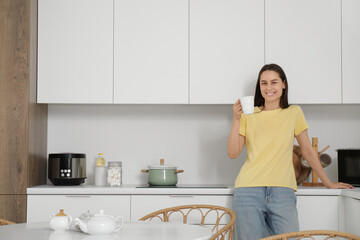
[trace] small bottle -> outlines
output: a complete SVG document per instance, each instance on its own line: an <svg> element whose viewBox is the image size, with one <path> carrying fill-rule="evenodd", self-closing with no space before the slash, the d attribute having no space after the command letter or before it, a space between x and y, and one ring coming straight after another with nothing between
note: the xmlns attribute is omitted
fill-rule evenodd
<svg viewBox="0 0 360 240"><path fill-rule="evenodd" d="M106 172L105 159L103 155L103 153L99 153L97 159L96 158L95 176L95 186L105 186L106 184Z"/></svg>
<svg viewBox="0 0 360 240"><path fill-rule="evenodd" d="M104 159L103 153L99 153L96 161L96 165L97 167L104 166L105 166L106 161L105 163L105 157Z"/></svg>
<svg viewBox="0 0 360 240"><path fill-rule="evenodd" d="M107 185L110 186L121 186L122 184L122 162L118 161L110 161L108 162L107 173Z"/></svg>

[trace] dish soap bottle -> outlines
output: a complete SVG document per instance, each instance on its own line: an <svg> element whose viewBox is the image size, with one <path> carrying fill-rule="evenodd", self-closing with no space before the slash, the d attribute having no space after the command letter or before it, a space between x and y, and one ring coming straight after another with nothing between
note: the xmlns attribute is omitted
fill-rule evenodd
<svg viewBox="0 0 360 240"><path fill-rule="evenodd" d="M105 163L106 163L105 159L103 155L103 153L99 153L97 159L96 158L95 176L95 186L104 186L107 184L106 179L107 172L106 169Z"/></svg>

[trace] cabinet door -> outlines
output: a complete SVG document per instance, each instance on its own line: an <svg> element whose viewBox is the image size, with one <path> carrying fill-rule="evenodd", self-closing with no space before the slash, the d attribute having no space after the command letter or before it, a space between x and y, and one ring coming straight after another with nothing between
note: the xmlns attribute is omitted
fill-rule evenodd
<svg viewBox="0 0 360 240"><path fill-rule="evenodd" d="M266 63L275 63L280 65L284 70L287 76L289 84L289 103L341 103L341 0L267 0L265 4L265 59Z"/></svg>
<svg viewBox="0 0 360 240"><path fill-rule="evenodd" d="M297 205L299 220L300 231L307 230L332 230L339 231L339 203L338 196L297 196Z"/></svg>
<svg viewBox="0 0 360 240"><path fill-rule="evenodd" d="M360 86L360 72L358 69L360 65L360 17L359 13L360 7L360 1L356 0L342 0L342 46L343 68L343 103L360 103L360 96L359 92Z"/></svg>
<svg viewBox="0 0 360 240"><path fill-rule="evenodd" d="M28 195L27 206L27 222L47 222L52 214L56 214L60 209L64 209L64 213L73 217L74 218L79 217L83 213L89 211L96 214L100 209L104 210L106 214L114 216L123 216L124 221L130 221L130 195Z"/></svg>
<svg viewBox="0 0 360 240"><path fill-rule="evenodd" d="M349 197L345 197L344 202L345 200L345 231L349 233L355 234L359 236L360 236L360 230L359 226L360 220L360 200L358 199L354 199Z"/></svg>
<svg viewBox="0 0 360 240"><path fill-rule="evenodd" d="M241 96L254 94L257 75L264 62L264 0L190 0L190 103L197 104L232 104Z"/></svg>
<svg viewBox="0 0 360 240"><path fill-rule="evenodd" d="M188 103L188 0L114 0L114 7L114 103Z"/></svg>
<svg viewBox="0 0 360 240"><path fill-rule="evenodd" d="M133 195L131 201L131 220L136 221L150 213L154 212L161 209L183 205L201 204L212 205L216 205L226 207L232 209L232 201L233 197L229 195L219 196L204 196L196 195L198 196L190 195ZM197 211L194 215L189 214L188 222L197 223L199 218ZM171 222L177 221L181 221L182 217L174 214ZM215 215L208 218L206 224L214 224ZM220 223L224 223L230 219L223 219L226 220ZM215 213L209 214L211 215Z"/></svg>
<svg viewBox="0 0 360 240"><path fill-rule="evenodd" d="M113 99L113 81L113 0L39 0L38 23L38 103L112 103Z"/></svg>

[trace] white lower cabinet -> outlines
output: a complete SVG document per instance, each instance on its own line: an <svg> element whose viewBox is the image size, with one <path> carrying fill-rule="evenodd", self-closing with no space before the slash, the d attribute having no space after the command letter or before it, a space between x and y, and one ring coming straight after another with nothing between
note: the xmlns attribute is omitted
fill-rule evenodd
<svg viewBox="0 0 360 240"><path fill-rule="evenodd" d="M232 209L233 199L233 195L151 195L146 194L142 195L28 195L27 204L27 222L48 222L51 215L59 212L59 209L64 209L65 213L73 217L78 217L83 213L87 211L96 212L101 209L105 210L105 213L115 216L123 216L125 221L137 221L141 218L149 214L161 209L182 205L202 204L207 205L217 205ZM300 230L343 230L339 221L341 221L343 212L339 206L339 196L319 196L297 195L297 206L299 218ZM360 234L357 224L360 222L360 200L345 197L344 201L345 211L345 231L351 233ZM189 214L188 223L198 222L200 212L194 210L194 213ZM215 223L216 216L216 212L210 212L205 224L211 225ZM170 217L172 222L181 221L182 217L181 214L175 214ZM225 218L220 224L225 224L229 219Z"/></svg>
<svg viewBox="0 0 360 240"><path fill-rule="evenodd" d="M233 195L133 195L131 199L131 220L136 221L145 216L151 213L161 209L182 205L202 204L209 205L216 205L226 207L231 209L232 205ZM200 212L194 210L194 213L189 214L188 221L189 223L194 222L198 222ZM211 212L207 218L205 224L214 224L216 217L216 212ZM170 217L172 222L181 221L182 217L181 214L176 214ZM229 219L225 218L221 223L226 223Z"/></svg>
<svg viewBox="0 0 360 240"><path fill-rule="evenodd" d="M344 197L345 207L345 231L360 236L360 227L359 229L360 223L360 200L348 197Z"/></svg>
<svg viewBox="0 0 360 240"><path fill-rule="evenodd" d="M338 196L297 196L297 205L299 220L300 230L332 230L339 231L339 201Z"/></svg>
<svg viewBox="0 0 360 240"><path fill-rule="evenodd" d="M27 222L45 222L49 221L51 215L59 212L59 209L64 209L64 213L73 217L74 218L79 217L83 213L88 211L92 212L96 212L101 209L103 209L105 214L108 214L114 216L123 216L125 221L130 221L130 195L28 195L27 202Z"/></svg>

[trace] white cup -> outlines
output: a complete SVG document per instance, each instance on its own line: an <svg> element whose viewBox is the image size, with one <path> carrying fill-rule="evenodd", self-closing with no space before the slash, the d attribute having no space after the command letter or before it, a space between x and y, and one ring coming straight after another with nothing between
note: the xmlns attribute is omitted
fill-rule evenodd
<svg viewBox="0 0 360 240"><path fill-rule="evenodd" d="M241 97L240 100L242 108L242 110L244 114L253 114L254 112L254 96L243 96L245 97Z"/></svg>

